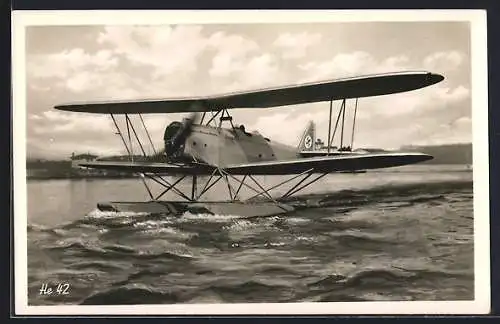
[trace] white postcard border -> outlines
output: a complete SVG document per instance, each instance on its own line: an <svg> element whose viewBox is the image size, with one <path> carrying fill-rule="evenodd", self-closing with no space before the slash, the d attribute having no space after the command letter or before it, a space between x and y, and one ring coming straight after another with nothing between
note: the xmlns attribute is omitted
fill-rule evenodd
<svg viewBox="0 0 500 324"><path fill-rule="evenodd" d="M199 11L13 11L12 16L13 134L14 218L15 315L215 315L328 314L482 314L490 312L490 252L489 229L489 177L487 55L486 10L354 10L336 11L332 10L282 11L251 10L247 11ZM27 259L27 199L26 170L26 105L25 30L26 26L61 25L159 25L167 22L174 24L292 23L351 22L384 21L398 22L403 21L469 21L471 28L472 102L473 131L474 229L474 255L475 299L471 301L419 301L373 302L277 303L211 304L137 305L109 306L60 305L56 306L28 306Z"/></svg>

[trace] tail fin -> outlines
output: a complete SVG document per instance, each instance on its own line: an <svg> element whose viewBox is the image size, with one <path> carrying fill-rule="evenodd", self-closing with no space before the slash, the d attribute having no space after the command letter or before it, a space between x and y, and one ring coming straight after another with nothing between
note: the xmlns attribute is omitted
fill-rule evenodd
<svg viewBox="0 0 500 324"><path fill-rule="evenodd" d="M315 148L315 125L313 121L310 121L302 136L298 145L298 151L313 151Z"/></svg>

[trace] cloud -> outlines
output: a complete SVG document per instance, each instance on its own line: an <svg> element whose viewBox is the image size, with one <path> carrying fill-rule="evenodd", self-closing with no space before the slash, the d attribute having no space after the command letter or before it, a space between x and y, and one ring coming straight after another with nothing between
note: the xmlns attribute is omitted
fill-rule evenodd
<svg viewBox="0 0 500 324"><path fill-rule="evenodd" d="M113 132L113 127L109 116L65 113L51 110L38 115L30 115L29 118L33 122L29 130L33 135L28 137L28 156L39 156L56 157L67 156L72 152L90 152L100 154L115 154L122 151L118 138L112 136Z"/></svg>
<svg viewBox="0 0 500 324"><path fill-rule="evenodd" d="M461 85L453 89L437 85L434 85L429 87L404 93L376 97L364 99L360 99L360 106L362 107L361 116L368 118L401 118L401 116L411 116L417 114L433 114L443 109L448 110L470 98L470 90Z"/></svg>
<svg viewBox="0 0 500 324"><path fill-rule="evenodd" d="M384 60L378 60L372 55L363 51L356 51L347 53L339 53L329 60L317 62L309 62L299 65L299 69L303 71L305 75L303 81L308 81L321 80L331 78L338 78L361 75L376 73L384 73L397 71L406 68L409 58L403 55L390 57Z"/></svg>
<svg viewBox="0 0 500 324"><path fill-rule="evenodd" d="M437 73L446 73L457 70L463 62L464 58L464 54L457 51L444 51L436 52L425 57L421 64L412 63L409 57L405 55L399 55L393 56L383 59L378 59L373 55L364 51L352 51L354 52L339 53L329 60L308 62L299 65L299 69L305 73L305 80L309 81L330 78L336 78L377 73L385 73L406 70L421 70L423 69Z"/></svg>
<svg viewBox="0 0 500 324"><path fill-rule="evenodd" d="M146 27L136 26L109 26L105 27L105 31L100 34L97 40L99 44L111 45L114 53L122 55L130 62L140 66L149 66L154 68L153 76L158 78L170 75L177 72L184 73L191 73L197 71L197 59L207 45L207 40L202 34L202 26L182 25L180 26L150 26Z"/></svg>
<svg viewBox="0 0 500 324"><path fill-rule="evenodd" d="M44 112L40 115L31 115L27 117L35 122L32 128L33 136L31 137L30 146L35 152L46 151L47 154L54 155L68 154L68 152L90 152L101 155L112 154L125 154L125 149L121 140L111 119L108 115L79 114L68 113L53 110ZM162 144L162 133L165 126L172 120L165 118L150 116L145 116L144 120L156 148L160 148ZM138 135L143 146L147 152L152 152L147 136L137 116L130 116L135 130ZM128 144L126 128L123 116L116 116L117 122ZM132 130L130 130L135 152L140 152L139 144L136 141Z"/></svg>
<svg viewBox="0 0 500 324"><path fill-rule="evenodd" d="M242 91L250 89L262 88L266 86L276 84L283 80L283 76L280 67L279 62L274 55L267 53L260 53L241 60L237 63L225 69L226 72L215 75L211 72L213 77L213 88L217 88L216 93L235 91Z"/></svg>
<svg viewBox="0 0 500 324"><path fill-rule="evenodd" d="M278 62L272 54L267 53L251 58L248 62L246 67L241 76L241 79L245 86L251 87L260 86L272 83L277 76L279 69Z"/></svg>
<svg viewBox="0 0 500 324"><path fill-rule="evenodd" d="M212 64L208 72L214 86L218 88L217 92L225 91L242 90L250 88L260 88L268 84L279 82L280 64L279 59L274 55L268 52L263 51L255 41L236 35L229 35L218 31L209 38L209 43L216 52L212 60Z"/></svg>
<svg viewBox="0 0 500 324"><path fill-rule="evenodd" d="M318 33L312 33L304 32L300 33L294 33L296 34L288 33L280 34L272 44L282 50L281 56L285 59L299 59L305 56L309 48L314 46L320 43L322 39L322 35Z"/></svg>
<svg viewBox="0 0 500 324"><path fill-rule="evenodd" d="M445 74L445 81L427 88L400 94L360 99L355 140L360 145L391 147L420 142L451 141L472 136L466 120L470 117L470 63L466 46L436 41L432 48L413 50L406 34L384 46L370 39L338 42L334 47L324 39L331 38L331 25L315 26L313 31L283 32L283 27L271 25L258 25L106 26L93 29L75 43L76 28L70 39L42 43L45 50L27 53L28 148L34 152L67 155L74 151L95 149L96 153L123 150L120 138L114 135L114 126L108 116L66 113L53 110L53 106L61 102L175 97L208 94L300 83L309 81L406 70L428 70ZM295 146L308 120L317 122L318 136L326 138L328 123L328 102L305 105L271 109L238 109L231 111L236 123L244 123L249 130L254 129L274 140ZM161 145L164 128L172 121L182 118L183 114L168 115L145 115L144 118L156 147ZM349 101L347 117L351 118L354 101ZM60 34L46 31L55 38ZM342 24L345 30L352 27ZM335 103L336 112L340 103ZM350 125L347 134L350 139ZM142 132L141 139L147 139Z"/></svg>
<svg viewBox="0 0 500 324"><path fill-rule="evenodd" d="M467 143L472 141L472 122L471 118L467 117L462 117L450 123L444 123L439 125L433 129L433 134L421 141L415 141L415 144L436 145L451 143Z"/></svg>
<svg viewBox="0 0 500 324"><path fill-rule="evenodd" d="M213 77L227 77L237 73L242 73L246 70L248 62L250 58L246 56L246 53L240 52L225 52L221 51L215 55L212 61L212 65L209 71L209 75Z"/></svg>
<svg viewBox="0 0 500 324"><path fill-rule="evenodd" d="M112 124L110 118L105 115L75 114L61 112L53 110L45 111L42 115L35 118L38 121L42 121L34 129L36 133L41 135L46 134L62 134L67 135L71 133L78 134L83 134L90 133L90 135L108 133L112 128Z"/></svg>
<svg viewBox="0 0 500 324"><path fill-rule="evenodd" d="M100 50L94 53L89 53L80 48L76 48L52 54L40 54L27 57L27 69L29 89L35 93L48 92L59 89L63 91L68 91L75 94L82 94L95 91L100 92L100 97L112 97L118 94L124 99L138 93L131 94L131 89L134 85L134 81L130 76L123 72L118 72L119 64L119 58L113 54L111 50Z"/></svg>
<svg viewBox="0 0 500 324"><path fill-rule="evenodd" d="M264 136L270 138L274 141L290 145L298 145L298 137L301 131L301 128L304 128L307 122L300 121L296 118L291 119L290 121L288 113L275 113L271 115L260 117L258 119L255 123L249 126L249 130L257 130ZM287 125L287 127L276 127L279 125ZM293 139L297 138L297 140Z"/></svg>
<svg viewBox="0 0 500 324"><path fill-rule="evenodd" d="M32 90L42 90L46 78L53 78L52 86L84 96L89 100L105 100L110 98L135 99L154 97L199 95L205 93L258 85L270 80L269 76L277 71L277 62L273 55L261 51L259 46L254 40L238 35L219 31L204 35L202 26L154 26L150 27L132 26L108 26L97 36L97 43L106 48L91 54L80 48L69 49L58 53L30 56L29 61L29 83ZM214 82L200 82L194 88L192 80L198 78L204 68ZM207 59L212 52L211 66L199 66L203 62L202 57Z"/></svg>
<svg viewBox="0 0 500 324"><path fill-rule="evenodd" d="M40 116L36 114L29 114L28 117L28 119L33 120L41 120L44 119Z"/></svg>
<svg viewBox="0 0 500 324"><path fill-rule="evenodd" d="M459 118L453 122L453 124L459 127L464 127L462 126L471 127L472 123L472 119L469 117L464 116L464 117Z"/></svg>
<svg viewBox="0 0 500 324"><path fill-rule="evenodd" d="M447 79L443 82L429 87L404 93L366 98L360 98L357 119L357 131L356 136L358 143L369 146L384 145L394 147L414 141L434 141L438 138L444 138L447 130L439 129L439 122L465 114L470 115L470 89L462 84L456 85L456 80L452 77L451 81ZM397 71L420 70L424 67L430 68L430 61L436 67L441 67L438 71L445 68L449 70L453 68L458 69L462 57L459 53L451 52L437 52L424 58L420 64L406 55L398 55L376 60L374 55L361 51L355 51L346 53L339 53L330 60L305 63L299 67L305 74L304 80L308 81L370 74L375 73L384 73ZM461 137L470 139L471 131L463 128L457 132L464 132ZM457 138L456 134L449 130L450 138ZM392 134L399 134L395 138ZM323 117L327 119L326 112ZM391 131L387 132L388 127Z"/></svg>
<svg viewBox="0 0 500 324"><path fill-rule="evenodd" d="M464 55L458 51L442 51L431 54L424 59L423 64L425 68L432 71L439 72L443 73L455 70L461 66L464 60Z"/></svg>
<svg viewBox="0 0 500 324"><path fill-rule="evenodd" d="M438 98L434 98L430 99L437 99L442 102L451 103L458 102L466 99L469 98L470 94L470 90L464 86L463 85L459 85L459 86L453 89L448 88L436 87L436 97Z"/></svg>
<svg viewBox="0 0 500 324"><path fill-rule="evenodd" d="M212 49L217 51L212 60L212 65L209 71L209 75L213 77L225 77L237 72L241 72L244 68L249 55L258 51L259 47L255 41L243 37L239 35L229 35L223 32L217 32L210 36L208 43Z"/></svg>
<svg viewBox="0 0 500 324"><path fill-rule="evenodd" d="M85 52L82 48L76 48L69 50L65 50L61 52L52 54L28 56L27 67L28 76L35 78L65 78L70 76L76 71L80 71L84 69L89 69L100 72L112 69L117 66L118 62L117 58L113 56L112 52L108 50L101 50L93 54Z"/></svg>
<svg viewBox="0 0 500 324"><path fill-rule="evenodd" d="M39 84L33 83L35 82L30 82L28 85L28 89L31 90L38 92L48 92L52 89L51 88L50 86L46 86L41 83Z"/></svg>
<svg viewBox="0 0 500 324"><path fill-rule="evenodd" d="M414 143L436 143L448 137L463 141L471 139L471 128L466 127L443 129L439 127L445 121L465 113L470 114L470 91L462 85L452 89L435 85L430 87L406 93L368 98L359 99L356 119L355 144L364 147L374 147L397 148L405 144ZM286 144L295 146L298 138L309 120L316 122L316 131L319 138L326 140L328 132L328 103L317 103L286 108L277 108L272 111L281 110L270 115L259 117L256 122L250 125L250 129L256 129L273 139ZM344 138L345 143L350 143L352 132L352 124L355 100L347 100L346 107ZM335 101L333 107L332 131L340 106L340 101ZM463 115L455 123L461 125L471 118ZM340 140L340 124L333 144L338 145ZM277 127L277 125L286 125L286 127Z"/></svg>
<svg viewBox="0 0 500 324"><path fill-rule="evenodd" d="M316 122L316 131L319 137L326 133L328 121L328 111L327 106L323 103L315 103L315 104L296 106L296 110L291 107L283 107L271 109L271 113L260 117L247 128L257 130L273 140L289 145L294 146L298 145L299 138L310 120Z"/></svg>

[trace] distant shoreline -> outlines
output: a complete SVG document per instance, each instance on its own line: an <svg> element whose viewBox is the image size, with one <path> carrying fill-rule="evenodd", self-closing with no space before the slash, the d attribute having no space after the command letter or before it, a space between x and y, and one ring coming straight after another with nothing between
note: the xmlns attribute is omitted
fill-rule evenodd
<svg viewBox="0 0 500 324"><path fill-rule="evenodd" d="M27 173L27 180L46 180L69 179L81 180L86 179L132 179L138 177L136 175L123 172L91 170L83 169L74 166L80 161L97 158L91 154L82 154L80 155L72 155L71 160L47 160L30 158L26 161ZM472 143L466 143L460 144L456 144L429 146L405 146L400 149L404 151L425 153L434 157L434 159L418 164L420 168L448 165L451 172L470 172L472 168ZM427 172L422 170L412 170L393 168L376 170L369 170L369 172ZM106 157L106 160L113 161L129 161L129 156L114 156L110 157ZM104 161L105 157L98 159ZM137 155L137 159L142 158ZM351 172L342 172L346 174Z"/></svg>
<svg viewBox="0 0 500 324"><path fill-rule="evenodd" d="M130 176L27 176L26 179L32 181L53 180L95 180L104 179L102 180L111 179L133 179L139 177L137 176L132 175Z"/></svg>

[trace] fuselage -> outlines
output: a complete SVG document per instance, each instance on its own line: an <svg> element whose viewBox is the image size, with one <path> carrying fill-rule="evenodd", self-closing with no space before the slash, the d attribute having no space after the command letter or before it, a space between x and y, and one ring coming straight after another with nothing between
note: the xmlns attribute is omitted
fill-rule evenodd
<svg viewBox="0 0 500 324"><path fill-rule="evenodd" d="M193 125L191 133L186 139L183 149L183 153L185 157L191 157L199 161L214 165L222 165L241 164L251 162L295 159L301 155L297 152L297 148L273 141L264 137L257 132L248 133L238 128L219 128L202 125Z"/></svg>

